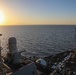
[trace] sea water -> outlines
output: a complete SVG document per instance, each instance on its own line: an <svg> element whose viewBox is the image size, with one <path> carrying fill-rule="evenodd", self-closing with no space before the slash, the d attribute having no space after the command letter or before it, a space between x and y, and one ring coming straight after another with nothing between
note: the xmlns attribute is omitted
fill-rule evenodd
<svg viewBox="0 0 76 75"><path fill-rule="evenodd" d="M3 48L2 52L3 54L7 53L8 50L9 52L8 47L8 39L11 37L16 37L17 41L17 47L18 51L23 51L24 49L25 53L22 54L25 56L30 56L28 57L33 56L43 57L47 56L61 52L68 50L71 50L73 48L75 36L75 30L76 26L74 25L28 25L30 26L23 25L25 26L21 25L19 26L0 26L0 33L2 34L1 39L1 45Z"/></svg>

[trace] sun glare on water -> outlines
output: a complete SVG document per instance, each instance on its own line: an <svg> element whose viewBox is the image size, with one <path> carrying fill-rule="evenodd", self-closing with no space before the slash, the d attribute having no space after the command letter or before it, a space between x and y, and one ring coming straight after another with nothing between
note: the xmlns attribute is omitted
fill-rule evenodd
<svg viewBox="0 0 76 75"><path fill-rule="evenodd" d="M4 21L5 17L3 12L1 10L0 13L0 25L4 23Z"/></svg>

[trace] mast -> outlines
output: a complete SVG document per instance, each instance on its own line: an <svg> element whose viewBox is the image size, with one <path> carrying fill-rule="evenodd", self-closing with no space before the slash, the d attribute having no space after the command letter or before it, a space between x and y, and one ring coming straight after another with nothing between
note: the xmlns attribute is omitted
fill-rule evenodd
<svg viewBox="0 0 76 75"><path fill-rule="evenodd" d="M73 59L76 58L76 29L75 27L75 32L74 43L75 41L74 45L74 49L75 51L73 56L72 57Z"/></svg>
<svg viewBox="0 0 76 75"><path fill-rule="evenodd" d="M75 29L74 35L73 46L73 50L76 50L76 27Z"/></svg>
<svg viewBox="0 0 76 75"><path fill-rule="evenodd" d="M3 63L1 55L1 49L2 51L1 42L1 38L2 34L0 34L0 63L1 75L4 75L3 67Z"/></svg>
<svg viewBox="0 0 76 75"><path fill-rule="evenodd" d="M76 27L75 29L75 35L74 42L75 40L75 45L74 49L76 50Z"/></svg>
<svg viewBox="0 0 76 75"><path fill-rule="evenodd" d="M1 49L2 51L1 42L1 38L2 34L0 34L0 65L2 63L1 56Z"/></svg>
<svg viewBox="0 0 76 75"><path fill-rule="evenodd" d="M74 35L74 41L73 48L74 52L72 56L71 55L72 60L75 60L76 58L76 27L75 29L75 34L74 32L75 37Z"/></svg>

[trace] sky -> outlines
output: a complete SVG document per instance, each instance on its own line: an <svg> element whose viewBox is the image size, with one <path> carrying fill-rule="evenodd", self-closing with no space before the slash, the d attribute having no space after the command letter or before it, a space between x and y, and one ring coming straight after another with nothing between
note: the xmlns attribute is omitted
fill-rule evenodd
<svg viewBox="0 0 76 75"><path fill-rule="evenodd" d="M67 26L67 24L76 25L76 0L0 0L0 11L2 11L4 13L5 19L3 23L1 24L6 25L52 25L57 24L57 25L61 24L59 25L63 24L62 25L66 24Z"/></svg>

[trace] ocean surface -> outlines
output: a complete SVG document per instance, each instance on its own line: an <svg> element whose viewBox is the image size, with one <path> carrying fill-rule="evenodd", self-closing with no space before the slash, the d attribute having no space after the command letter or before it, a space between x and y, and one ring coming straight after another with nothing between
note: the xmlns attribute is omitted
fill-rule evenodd
<svg viewBox="0 0 76 75"><path fill-rule="evenodd" d="M26 52L21 55L29 57L31 56L34 56L43 57L47 56L61 52L68 50L71 50L73 48L75 36L75 30L76 26L74 25L70 25L66 26L66 25L61 26L57 25L58 26L54 25L56 26L52 25L53 26L48 25L42 26L43 25L39 26L38 25L36 26L0 26L0 33L3 34L1 38L1 44L3 48L2 52L3 56L8 52L6 51L10 51L6 48L8 48L8 39L11 37L16 37L17 41L17 47L18 51L26 50L24 51Z"/></svg>

